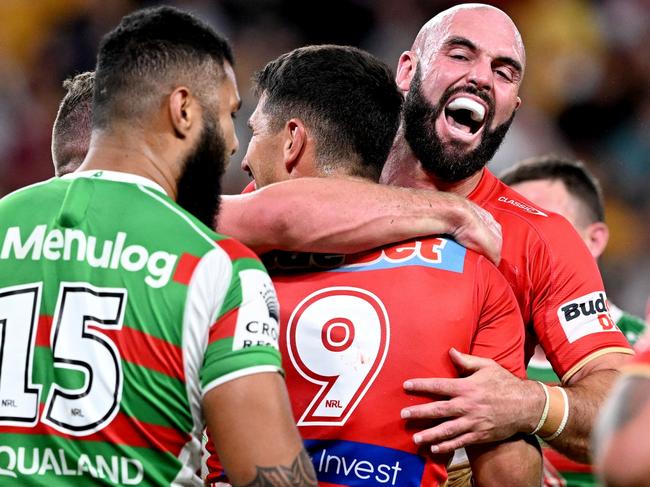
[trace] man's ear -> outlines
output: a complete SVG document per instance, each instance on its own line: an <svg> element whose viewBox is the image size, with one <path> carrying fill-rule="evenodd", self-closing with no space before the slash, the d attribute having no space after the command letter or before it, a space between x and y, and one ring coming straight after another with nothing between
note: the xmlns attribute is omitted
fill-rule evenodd
<svg viewBox="0 0 650 487"><path fill-rule="evenodd" d="M305 126L302 120L296 118L292 118L285 124L284 133L285 131L282 149L284 163L287 173L290 174L296 170L307 142L307 135Z"/></svg>
<svg viewBox="0 0 650 487"><path fill-rule="evenodd" d="M177 137L183 139L187 137L193 125L200 117L199 113L200 109L199 105L196 99L191 95L190 91L187 87L181 86L175 89L169 97L168 106L170 121Z"/></svg>
<svg viewBox="0 0 650 487"><path fill-rule="evenodd" d="M603 222L596 222L589 225L584 232L585 236L585 241L593 257L597 259L604 251L607 245L609 238L609 233L608 226Z"/></svg>
<svg viewBox="0 0 650 487"><path fill-rule="evenodd" d="M396 77L396 83L403 92L409 91L412 78L415 74L417 63L417 55L412 51L404 51L399 59Z"/></svg>

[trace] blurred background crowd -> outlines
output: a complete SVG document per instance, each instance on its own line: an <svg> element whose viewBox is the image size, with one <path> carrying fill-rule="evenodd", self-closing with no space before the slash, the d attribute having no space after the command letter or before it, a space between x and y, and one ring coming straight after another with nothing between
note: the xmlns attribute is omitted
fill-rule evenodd
<svg viewBox="0 0 650 487"><path fill-rule="evenodd" d="M550 152L581 159L601 179L606 199L607 221L613 236L600 264L610 299L623 308L642 317L650 289L650 72L650 1L644 0L513 0L490 2L509 13L520 29L527 49L527 68L521 94L522 106L503 145L490 165L497 174L518 160ZM140 7L165 3L191 10L229 37L235 47L237 76L244 105L236 120L240 147L226 174L225 193L238 193L249 180L239 168L250 134L245 122L256 104L250 90L250 75L283 52L305 44L331 43L355 45L376 54L394 69L401 51L407 50L421 25L434 14L458 2L427 0L182 0L159 2L140 0L1 0L0 11L0 197L16 188L53 176L50 149L51 127L63 92L62 81L68 77L93 68L98 41L126 13Z"/></svg>

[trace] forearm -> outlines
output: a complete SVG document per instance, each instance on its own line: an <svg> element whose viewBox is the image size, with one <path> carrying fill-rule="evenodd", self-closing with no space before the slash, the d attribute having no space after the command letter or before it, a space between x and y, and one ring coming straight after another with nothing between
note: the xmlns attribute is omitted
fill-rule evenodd
<svg viewBox="0 0 650 487"><path fill-rule="evenodd" d="M618 370L600 370L595 371L573 384L564 387L569 399L569 412L568 421L562 433L556 439L547 442L557 450L572 459L588 464L591 460L590 447L590 438L593 425L604 401L619 374Z"/></svg>
<svg viewBox="0 0 650 487"><path fill-rule="evenodd" d="M258 252L274 249L297 251L351 253L414 237L436 234L462 235L464 228L472 218L477 218L468 202L451 194L438 192L385 186L349 178L303 178L270 185L245 195L223 197L217 228L219 232L233 236Z"/></svg>
<svg viewBox="0 0 650 487"><path fill-rule="evenodd" d="M541 452L535 438L520 436L495 444L474 445L467 448L474 481L473 485L482 487L501 486L506 485L510 487L527 487L541 484L542 468Z"/></svg>

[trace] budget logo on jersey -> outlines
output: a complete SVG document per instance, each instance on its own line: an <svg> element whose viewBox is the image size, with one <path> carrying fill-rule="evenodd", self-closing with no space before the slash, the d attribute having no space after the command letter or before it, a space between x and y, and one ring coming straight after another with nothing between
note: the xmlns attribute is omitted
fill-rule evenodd
<svg viewBox="0 0 650 487"><path fill-rule="evenodd" d="M594 292L575 299L560 305L557 311L557 315L569 342L572 343L583 337L595 333L604 332L619 331L611 317L608 309L606 296L604 292Z"/></svg>
<svg viewBox="0 0 650 487"><path fill-rule="evenodd" d="M61 229L55 228L47 231L47 225L42 224L36 226L23 241L20 227L10 227L5 234L0 255L0 259L30 259L35 261L40 259L86 262L90 267L108 269L121 269L131 272L141 271L146 267L148 275L143 280L149 287L158 288L165 286L169 281L178 256L164 251L156 251L150 254L146 248L140 245L126 245L128 234L118 231L113 240L104 240L101 244L96 236L86 235L82 230L69 228Z"/></svg>

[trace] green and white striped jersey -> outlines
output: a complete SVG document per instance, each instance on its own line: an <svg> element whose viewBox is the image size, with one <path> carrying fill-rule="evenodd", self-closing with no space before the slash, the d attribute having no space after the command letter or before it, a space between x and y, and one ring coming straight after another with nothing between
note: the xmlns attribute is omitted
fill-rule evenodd
<svg viewBox="0 0 650 487"><path fill-rule="evenodd" d="M0 485L202 485L199 475L203 423L202 396L209 390L231 379L264 371L282 371L278 349L278 304L272 284L258 257L240 243L214 233L180 207L153 181L130 174L91 170L53 179L14 192L0 201Z"/></svg>

